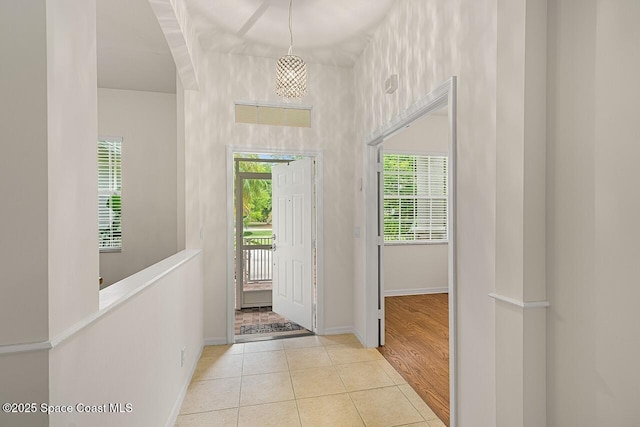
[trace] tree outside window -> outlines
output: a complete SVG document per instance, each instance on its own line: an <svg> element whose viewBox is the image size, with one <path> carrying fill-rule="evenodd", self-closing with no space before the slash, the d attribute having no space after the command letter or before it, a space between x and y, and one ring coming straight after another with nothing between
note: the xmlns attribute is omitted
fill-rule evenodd
<svg viewBox="0 0 640 427"><path fill-rule="evenodd" d="M420 155L385 153L384 158L384 236L385 242L446 242L448 238L447 211L448 186L447 179L447 156Z"/></svg>

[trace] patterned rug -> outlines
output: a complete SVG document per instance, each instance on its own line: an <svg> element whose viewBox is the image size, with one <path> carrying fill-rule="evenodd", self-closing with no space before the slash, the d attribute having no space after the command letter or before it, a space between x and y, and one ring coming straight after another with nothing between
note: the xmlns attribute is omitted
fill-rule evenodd
<svg viewBox="0 0 640 427"><path fill-rule="evenodd" d="M278 332L295 331L304 329L299 325L295 323L291 322L275 322L273 323L266 323L258 324L242 325L240 328L240 335L250 334L254 334L269 333Z"/></svg>

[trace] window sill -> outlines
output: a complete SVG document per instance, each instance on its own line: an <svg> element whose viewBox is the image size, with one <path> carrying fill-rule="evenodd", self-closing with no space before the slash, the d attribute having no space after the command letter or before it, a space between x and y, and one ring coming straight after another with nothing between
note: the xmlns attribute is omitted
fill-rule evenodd
<svg viewBox="0 0 640 427"><path fill-rule="evenodd" d="M120 253L122 252L122 248L105 248L98 251L101 253Z"/></svg>

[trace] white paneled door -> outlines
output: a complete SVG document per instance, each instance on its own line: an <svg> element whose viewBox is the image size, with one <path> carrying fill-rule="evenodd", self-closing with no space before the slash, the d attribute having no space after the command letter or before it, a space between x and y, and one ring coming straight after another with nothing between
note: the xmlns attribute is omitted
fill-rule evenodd
<svg viewBox="0 0 640 427"><path fill-rule="evenodd" d="M273 265L273 311L302 326L312 331L313 325L313 266L312 259L313 253L312 228L313 164L311 157L273 166L272 171Z"/></svg>

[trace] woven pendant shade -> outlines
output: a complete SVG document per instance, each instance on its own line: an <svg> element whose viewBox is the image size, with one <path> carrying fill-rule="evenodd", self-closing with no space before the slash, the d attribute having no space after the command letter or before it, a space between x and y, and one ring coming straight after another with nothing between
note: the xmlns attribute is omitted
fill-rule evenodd
<svg viewBox="0 0 640 427"><path fill-rule="evenodd" d="M277 62L276 75L276 94L282 97L291 98L300 98L306 96L306 82L307 78L306 65L302 58L289 54L281 57Z"/></svg>

